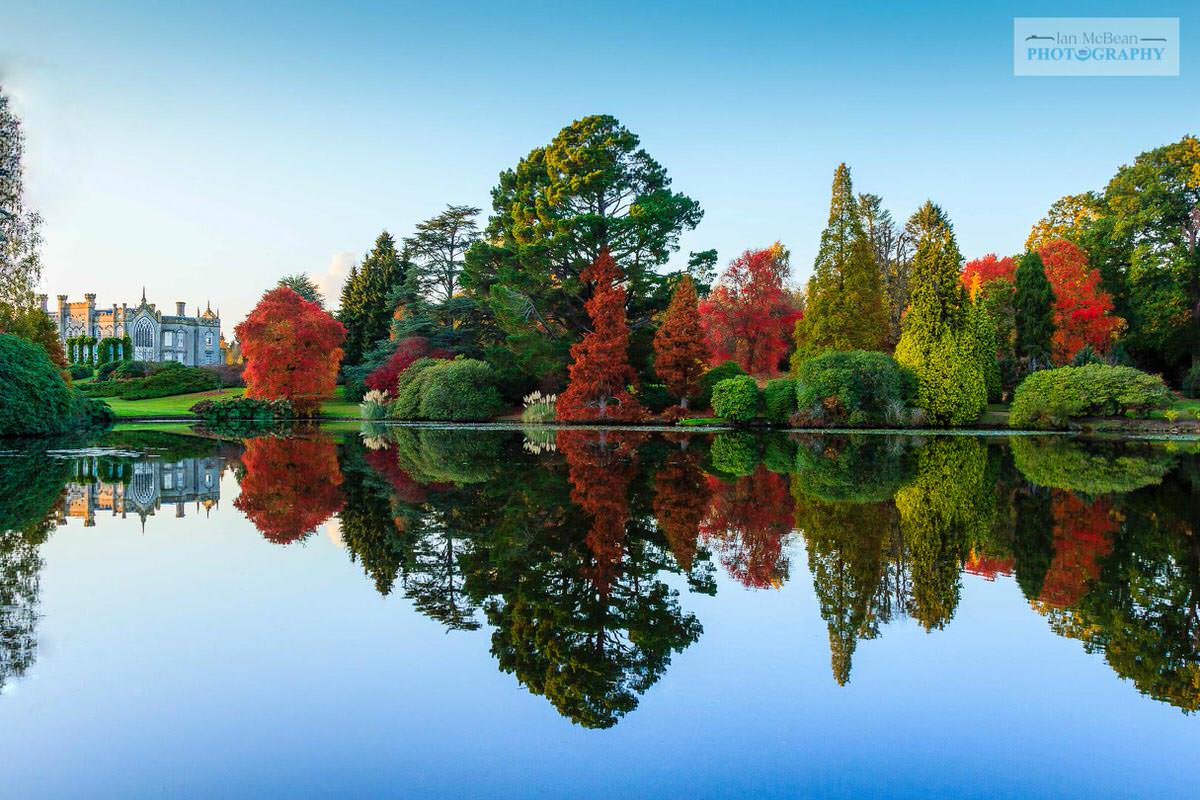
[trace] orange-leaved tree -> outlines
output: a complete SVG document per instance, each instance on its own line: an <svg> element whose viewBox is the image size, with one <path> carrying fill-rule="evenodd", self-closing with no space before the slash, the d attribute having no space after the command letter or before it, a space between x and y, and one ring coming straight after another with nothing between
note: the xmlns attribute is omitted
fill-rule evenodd
<svg viewBox="0 0 1200 800"><path fill-rule="evenodd" d="M661 378L670 394L679 398L681 408L686 410L689 396L697 394L699 381L711 355L699 318L696 288L691 278L686 275L680 278L662 322L653 340L655 373Z"/></svg>
<svg viewBox="0 0 1200 800"><path fill-rule="evenodd" d="M968 291L972 291L974 286L981 286L997 280L1005 281L1011 284L1015 283L1016 261L1011 257L998 258L995 254L988 254L982 257L966 262L961 273L960 278L963 285Z"/></svg>
<svg viewBox="0 0 1200 800"><path fill-rule="evenodd" d="M322 400L333 395L346 332L344 327L316 303L307 301L289 287L280 287L266 293L245 320L235 327L235 331L247 363L244 374L248 397L266 399L288 399L300 416L316 414Z"/></svg>
<svg viewBox="0 0 1200 800"><path fill-rule="evenodd" d="M787 250L777 241L772 247L753 251L748 250L731 263L699 309L703 328L713 345L713 364L733 359L747 372L753 374L766 374L775 372L792 344L792 332L803 313L785 290L783 282L789 271Z"/></svg>
<svg viewBox="0 0 1200 800"><path fill-rule="evenodd" d="M1066 239L1055 239L1043 245L1038 251L1045 266L1045 271L1055 295L1054 316L1055 331L1052 340L1052 357L1055 363L1061 365L1068 364L1077 353L1086 346L1099 353L1107 352L1125 325L1124 320L1112 314L1114 306L1112 298L1102 287L1099 271L1088 267L1086 251Z"/></svg>
<svg viewBox="0 0 1200 800"><path fill-rule="evenodd" d="M571 421L604 420L636 420L644 417L645 411L627 388L636 381L636 374L628 360L629 331L625 313L625 291L618 282L619 271L608 250L604 249L592 264L583 270L581 277L593 285L593 295L584 305L592 321L592 330L571 347L572 362L568 369L569 378L567 388L557 399L557 415L560 420Z"/></svg>

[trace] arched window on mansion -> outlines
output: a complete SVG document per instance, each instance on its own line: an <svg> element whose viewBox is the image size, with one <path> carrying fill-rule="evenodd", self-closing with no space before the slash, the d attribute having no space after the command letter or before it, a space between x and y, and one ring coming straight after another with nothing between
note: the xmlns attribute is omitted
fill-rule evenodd
<svg viewBox="0 0 1200 800"><path fill-rule="evenodd" d="M155 348L153 324L147 318L142 318L135 324L133 339L135 352L134 356L136 360L153 360Z"/></svg>

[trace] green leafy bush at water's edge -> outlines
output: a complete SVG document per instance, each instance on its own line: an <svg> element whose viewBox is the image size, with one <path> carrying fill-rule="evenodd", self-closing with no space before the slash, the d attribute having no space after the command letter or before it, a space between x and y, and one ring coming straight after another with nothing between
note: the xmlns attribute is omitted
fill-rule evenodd
<svg viewBox="0 0 1200 800"><path fill-rule="evenodd" d="M502 409L502 404L491 367L484 362L472 359L459 358L451 361L441 361L427 372L423 381L419 409L420 419L451 421L478 421L491 419Z"/></svg>
<svg viewBox="0 0 1200 800"><path fill-rule="evenodd" d="M915 394L916 380L912 372L901 366L891 357L883 353L866 351L828 352L798 364L795 380L797 397L797 411L803 424L839 426L865 426L900 425L906 421L906 409Z"/></svg>
<svg viewBox="0 0 1200 800"><path fill-rule="evenodd" d="M1169 407L1175 398L1160 377L1142 372L1133 368L1100 364L1089 364L1081 367L1064 367L1032 373L1016 388L1008 422L1012 428L1064 429L1072 418L1125 415L1144 416L1148 411Z"/></svg>
<svg viewBox="0 0 1200 800"><path fill-rule="evenodd" d="M721 380L712 390L712 405L714 413L720 418L733 422L749 422L761 416L762 410L762 394L753 378L747 375Z"/></svg>
<svg viewBox="0 0 1200 800"><path fill-rule="evenodd" d="M790 378L777 378L767 382L763 390L763 397L765 410L764 415L768 421L778 424L787 424L797 409L797 395L796 382Z"/></svg>
<svg viewBox="0 0 1200 800"><path fill-rule="evenodd" d="M68 386L41 346L12 335L0 334L0 436L33 436L59 434L70 430L108 423L112 418L112 412L106 405L94 401Z"/></svg>
<svg viewBox="0 0 1200 800"><path fill-rule="evenodd" d="M747 374L736 361L727 361L706 371L699 380L699 390L697 395L691 399L691 408L698 410L710 408L712 400L712 392L716 384L726 379Z"/></svg>

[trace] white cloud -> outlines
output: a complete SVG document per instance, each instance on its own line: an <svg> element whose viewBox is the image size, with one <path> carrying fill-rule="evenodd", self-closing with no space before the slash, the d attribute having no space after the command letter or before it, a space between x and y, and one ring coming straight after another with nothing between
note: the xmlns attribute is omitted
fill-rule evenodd
<svg viewBox="0 0 1200 800"><path fill-rule="evenodd" d="M326 307L332 310L337 307L343 285L352 267L358 262L354 253L347 251L341 251L333 254L325 272L312 275L312 279L320 289L326 301Z"/></svg>

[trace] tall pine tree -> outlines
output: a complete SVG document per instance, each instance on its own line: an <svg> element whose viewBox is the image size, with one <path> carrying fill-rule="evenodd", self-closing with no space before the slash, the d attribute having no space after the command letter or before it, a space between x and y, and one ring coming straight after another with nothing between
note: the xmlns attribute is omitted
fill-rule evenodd
<svg viewBox="0 0 1200 800"><path fill-rule="evenodd" d="M853 193L849 168L843 162L835 171L828 224L821 237L820 247L814 267L814 276L810 279L805 317L796 326L796 352L794 363L828 350L879 350L885 346L888 328L880 269L862 225L859 206Z"/></svg>
<svg viewBox="0 0 1200 800"><path fill-rule="evenodd" d="M352 270L341 295L340 319L347 330L344 365L360 364L364 354L375 342L388 337L394 309L393 299L406 278L408 263L397 250L395 239L385 230L376 240L374 248L365 256L361 266Z"/></svg>
<svg viewBox="0 0 1200 800"><path fill-rule="evenodd" d="M1034 369L1049 365L1054 331L1054 311L1055 297L1040 255L1035 252L1030 252L1021 257L1015 275L1015 292L1014 299L1016 334L1016 353L1019 358L1025 360L1028 368Z"/></svg>

